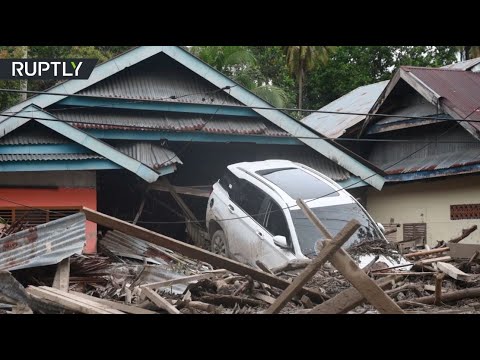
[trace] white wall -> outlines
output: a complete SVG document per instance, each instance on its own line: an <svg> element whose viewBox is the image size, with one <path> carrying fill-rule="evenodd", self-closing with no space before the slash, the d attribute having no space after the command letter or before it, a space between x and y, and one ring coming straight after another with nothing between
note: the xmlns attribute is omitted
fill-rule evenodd
<svg viewBox="0 0 480 360"><path fill-rule="evenodd" d="M406 183L394 185L386 184L381 192L371 188L367 192L367 210L377 222L388 223L393 219L394 223L412 223L427 222L427 244L436 245L438 240L448 240L461 234L462 230L476 224L479 228L461 243L475 243L480 244L480 219L470 220L450 220L450 205L480 203L480 175L470 175L468 176L454 176L441 180L434 180ZM403 225L397 229L397 240L403 240Z"/></svg>

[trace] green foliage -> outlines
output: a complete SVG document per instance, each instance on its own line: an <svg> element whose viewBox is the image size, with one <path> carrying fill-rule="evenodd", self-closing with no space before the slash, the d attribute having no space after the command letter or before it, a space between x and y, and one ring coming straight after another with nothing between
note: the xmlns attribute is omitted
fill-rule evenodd
<svg viewBox="0 0 480 360"><path fill-rule="evenodd" d="M342 96L360 86L392 78L392 72L402 65L423 66L442 66L456 61L456 47L439 46L342 46L332 55L328 64L317 63L316 67L312 70L306 84L305 108L317 109Z"/></svg>

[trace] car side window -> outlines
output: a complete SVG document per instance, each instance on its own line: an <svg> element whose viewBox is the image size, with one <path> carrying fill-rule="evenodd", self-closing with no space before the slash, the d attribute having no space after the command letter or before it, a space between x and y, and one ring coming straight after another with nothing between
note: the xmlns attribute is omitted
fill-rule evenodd
<svg viewBox="0 0 480 360"><path fill-rule="evenodd" d="M232 201L236 202L236 198L237 198L240 191L239 186L240 188L240 179L235 176L231 171L227 169L227 170L223 176L219 181L220 184L227 192L229 196Z"/></svg>
<svg viewBox="0 0 480 360"><path fill-rule="evenodd" d="M270 199L270 204L269 209L266 216L265 223L265 228L274 236L278 235L285 236L289 245L291 245L291 240L290 233L286 219L282 208L272 199Z"/></svg>
<svg viewBox="0 0 480 360"><path fill-rule="evenodd" d="M237 197L234 201L248 214L258 222L262 224L263 216L265 214L261 214L261 209L263 201L266 195L263 191L258 188L247 181L242 181L241 183L240 190Z"/></svg>

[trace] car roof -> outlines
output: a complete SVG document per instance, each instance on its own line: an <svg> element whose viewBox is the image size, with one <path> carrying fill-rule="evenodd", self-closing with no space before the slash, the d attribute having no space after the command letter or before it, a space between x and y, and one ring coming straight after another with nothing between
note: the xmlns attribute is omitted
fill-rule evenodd
<svg viewBox="0 0 480 360"><path fill-rule="evenodd" d="M244 162L232 164L227 167L229 170L236 169L240 170L244 170L250 173L255 173L260 170L276 169L287 168L298 168L302 169L304 165L298 164L294 162L288 160L274 159L269 160L250 162ZM262 182L270 184L268 185L271 189L277 188L282 191L273 190L290 206L296 206L296 200L289 196L284 190L262 177ZM310 206L313 207L322 206L322 200L321 198L311 203ZM344 196L341 192L339 195L343 198L349 198ZM322 174L326 179L323 181L327 181L328 177ZM311 169L314 173L319 173L312 169ZM308 169L310 169L309 167L305 166Z"/></svg>
<svg viewBox="0 0 480 360"><path fill-rule="evenodd" d="M244 162L232 164L227 167L230 168L241 168L247 171L254 172L261 170L292 167L299 168L299 166L293 162L288 160L274 159L269 160L250 162Z"/></svg>

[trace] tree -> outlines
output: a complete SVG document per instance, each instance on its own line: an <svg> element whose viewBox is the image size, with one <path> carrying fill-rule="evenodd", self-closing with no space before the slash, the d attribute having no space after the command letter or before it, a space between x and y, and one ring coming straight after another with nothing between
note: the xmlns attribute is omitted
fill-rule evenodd
<svg viewBox="0 0 480 360"><path fill-rule="evenodd" d="M317 63L306 82L305 87L306 91L305 102L305 107L311 109L318 109L360 86L390 79L394 71L400 66L405 65L438 67L455 62L457 51L455 47L443 46L342 46L337 48L327 63Z"/></svg>
<svg viewBox="0 0 480 360"><path fill-rule="evenodd" d="M194 46L189 50L195 55L213 67L236 81L257 95L273 105L277 107L284 107L288 100L286 92L281 88L275 85L270 81L262 81L262 76L259 70L258 62L255 56L249 47L241 46Z"/></svg>
<svg viewBox="0 0 480 360"><path fill-rule="evenodd" d="M286 56L287 65L291 73L296 79L298 86L298 108L301 109L303 104L303 91L305 78L308 71L312 70L317 63L321 63L323 64L327 63L331 50L329 47L321 46L286 46L284 49Z"/></svg>
<svg viewBox="0 0 480 360"><path fill-rule="evenodd" d="M459 46L457 47L456 47L460 53L460 56L462 61L467 60L478 57L480 57L480 46Z"/></svg>

